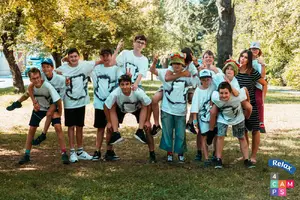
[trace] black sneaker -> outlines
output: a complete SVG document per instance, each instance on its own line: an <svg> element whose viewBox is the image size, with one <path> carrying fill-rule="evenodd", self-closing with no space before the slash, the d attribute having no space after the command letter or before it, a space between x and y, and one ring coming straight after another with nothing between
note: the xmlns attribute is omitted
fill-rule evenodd
<svg viewBox="0 0 300 200"><path fill-rule="evenodd" d="M212 164L211 160L205 160L204 163L204 167L208 167L212 165Z"/></svg>
<svg viewBox="0 0 300 200"><path fill-rule="evenodd" d="M9 105L6 109L6 110L11 111L17 108L21 108L22 106L22 104L18 101L13 102L10 106Z"/></svg>
<svg viewBox="0 0 300 200"><path fill-rule="evenodd" d="M25 154L20 160L18 163L21 165L22 165L29 162L30 160L30 156Z"/></svg>
<svg viewBox="0 0 300 200"><path fill-rule="evenodd" d="M109 145L113 145L123 141L125 139L122 138L120 133L118 132L113 132L109 142Z"/></svg>
<svg viewBox="0 0 300 200"><path fill-rule="evenodd" d="M245 168L246 167L249 169L257 167L252 163L252 161L248 159L247 159L245 160L244 161Z"/></svg>
<svg viewBox="0 0 300 200"><path fill-rule="evenodd" d="M147 140L144 132L142 129L138 129L135 134L134 137L144 144L147 144Z"/></svg>
<svg viewBox="0 0 300 200"><path fill-rule="evenodd" d="M217 158L216 160L215 169L222 169L223 168L222 163L222 159L221 158Z"/></svg>
<svg viewBox="0 0 300 200"><path fill-rule="evenodd" d="M67 154L68 153L63 153L61 157L63 164L70 164L69 158Z"/></svg>
<svg viewBox="0 0 300 200"><path fill-rule="evenodd" d="M187 123L186 126L187 133L188 132L193 134L197 134L196 130L195 130L193 125L191 123Z"/></svg>
<svg viewBox="0 0 300 200"><path fill-rule="evenodd" d="M149 163L156 163L157 161L156 162L156 157L155 152L150 152L149 161Z"/></svg>
<svg viewBox="0 0 300 200"><path fill-rule="evenodd" d="M38 145L46 139L46 134L42 133L42 134L37 137L37 138L32 140L32 145L36 146L37 145Z"/></svg>
<svg viewBox="0 0 300 200"><path fill-rule="evenodd" d="M114 151L107 151L104 156L105 161L115 161L120 160L119 156L116 155Z"/></svg>
<svg viewBox="0 0 300 200"><path fill-rule="evenodd" d="M266 133L266 129L265 128L264 123L260 123L260 128L259 126L260 130L260 133Z"/></svg>
<svg viewBox="0 0 300 200"><path fill-rule="evenodd" d="M202 159L202 154L198 154L197 152L197 155L196 155L194 160L197 161L199 161L199 163Z"/></svg>
<svg viewBox="0 0 300 200"><path fill-rule="evenodd" d="M152 128L151 134L152 136L156 136L161 130L161 126L160 125L156 126L155 123Z"/></svg>
<svg viewBox="0 0 300 200"><path fill-rule="evenodd" d="M93 156L92 161L99 161L101 158L101 152L99 151L95 151Z"/></svg>

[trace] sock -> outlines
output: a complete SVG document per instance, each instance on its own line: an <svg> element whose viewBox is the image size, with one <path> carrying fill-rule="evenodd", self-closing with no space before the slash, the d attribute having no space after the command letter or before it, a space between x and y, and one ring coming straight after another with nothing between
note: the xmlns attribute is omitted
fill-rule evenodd
<svg viewBox="0 0 300 200"><path fill-rule="evenodd" d="M66 152L66 148L62 148L64 149L61 149L61 154L65 154Z"/></svg>
<svg viewBox="0 0 300 200"><path fill-rule="evenodd" d="M42 134L46 135L46 133L42 132Z"/></svg>
<svg viewBox="0 0 300 200"><path fill-rule="evenodd" d="M173 155L173 152L167 152L167 155Z"/></svg>
<svg viewBox="0 0 300 200"><path fill-rule="evenodd" d="M81 148L77 148L77 153L79 154L83 152L83 147L79 147Z"/></svg>
<svg viewBox="0 0 300 200"><path fill-rule="evenodd" d="M25 151L25 155L30 155L30 151L32 151L27 149Z"/></svg>
<svg viewBox="0 0 300 200"><path fill-rule="evenodd" d="M200 155L202 155L202 151L201 150L197 150L197 154Z"/></svg>
<svg viewBox="0 0 300 200"><path fill-rule="evenodd" d="M71 150L70 148L70 153L74 153L75 151L75 149L73 147Z"/></svg>

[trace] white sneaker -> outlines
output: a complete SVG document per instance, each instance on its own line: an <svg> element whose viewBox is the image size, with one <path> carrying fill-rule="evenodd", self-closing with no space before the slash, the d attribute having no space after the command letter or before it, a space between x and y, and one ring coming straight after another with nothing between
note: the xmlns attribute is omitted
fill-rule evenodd
<svg viewBox="0 0 300 200"><path fill-rule="evenodd" d="M167 162L172 162L173 160L173 155L167 155Z"/></svg>
<svg viewBox="0 0 300 200"><path fill-rule="evenodd" d="M93 156L89 155L87 152L83 151L81 153L77 153L77 156L79 160L92 160Z"/></svg>
<svg viewBox="0 0 300 200"><path fill-rule="evenodd" d="M69 161L72 163L78 162L78 160L76 152L71 152L70 155Z"/></svg>

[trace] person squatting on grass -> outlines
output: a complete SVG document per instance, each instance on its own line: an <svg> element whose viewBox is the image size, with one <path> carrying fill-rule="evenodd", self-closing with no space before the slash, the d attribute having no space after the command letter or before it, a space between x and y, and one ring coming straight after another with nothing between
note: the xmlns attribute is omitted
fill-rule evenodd
<svg viewBox="0 0 300 200"><path fill-rule="evenodd" d="M170 63L173 69L173 75L179 77L172 81L166 81L166 77L167 69L156 70L152 64L151 70L163 84L163 98L161 106L162 135L160 144L160 148L167 151L167 161L172 163L173 159L173 152L178 153L178 160L180 164L185 162L184 152L185 153L187 149L186 144L186 136L185 132L186 122L187 100L187 96L188 86L195 86L197 82L197 79L193 77L181 77L177 75L185 70L185 66L184 55L181 53L171 53L170 56ZM175 131L174 144L173 148L173 140L174 130Z"/></svg>
<svg viewBox="0 0 300 200"><path fill-rule="evenodd" d="M214 91L212 95L212 100L216 106L221 110L218 115L217 124L218 132L217 137L216 158L217 156L216 162L215 169L222 168L222 153L224 145L224 138L227 132L228 126L232 125L233 136L238 138L240 144L240 148L243 155L244 161L244 165L249 168L256 167L252 163L248 158L249 157L248 148L247 142L245 138L245 119L241 105L241 102L247 98L246 93L244 88L241 89L237 97L232 94L232 89L230 83L226 82L219 83L218 91Z"/></svg>
<svg viewBox="0 0 300 200"><path fill-rule="evenodd" d="M61 125L62 101L59 95L53 86L49 83L41 79L41 75L40 71L36 68L31 68L28 73L30 81L33 85L33 94L36 101L39 105L39 109L35 108L32 112L31 118L29 124L29 130L27 136L25 150L25 155L20 159L19 164L24 164L30 161L30 153L32 146L32 141L34 137L35 133L40 122L46 115L49 108L52 103L57 107L52 117L52 124L54 127L57 134L59 143L61 150L62 155L61 159L64 164L69 164L69 160L68 156L66 152L66 147L63 133ZM46 65L45 63L42 65Z"/></svg>
<svg viewBox="0 0 300 200"><path fill-rule="evenodd" d="M208 157L208 148L206 144L206 142L208 134L212 134L213 136L216 134L216 130L214 131L210 131L209 129L210 113L211 104L212 106L211 100L211 96L213 92L216 89L214 84L212 82L211 77L212 79L211 71L207 69L204 69L199 72L199 76L201 84L201 85L196 88L192 101L191 109L190 111L192 115L193 119L193 124L195 129L197 133L197 144L198 150L201 147L202 150L205 158L204 165L206 167L212 164ZM201 151L196 155L201 155L202 157Z"/></svg>
<svg viewBox="0 0 300 200"><path fill-rule="evenodd" d="M259 120L258 111L256 103L255 92L255 85L258 81L263 87L263 97L265 98L267 90L267 83L255 69L253 69L252 62L252 60L253 56L251 51L249 50L245 50L240 53L239 60L240 66L238 74L236 76L237 79L241 88L246 87L249 93L250 98L250 102L252 106L252 112L249 118L245 120L245 125L246 127L245 132L245 136L248 144L249 146L249 142L248 131L252 131L252 146L251 161L256 164L256 157L260 142L260 133Z"/></svg>
<svg viewBox="0 0 300 200"><path fill-rule="evenodd" d="M118 81L119 85L107 98L105 102L105 106L109 111L109 116L107 115L108 122L112 125L113 132L108 143L109 145L113 145L123 141L124 140L121 136L119 129L119 123L122 123L124 118L127 113L132 113L135 117L139 126L139 127L134 136L139 141L144 144L148 144L149 152L149 163L155 163L156 159L154 149L154 142L153 138L151 134L150 114L151 108L151 100L142 89L138 88L134 89L132 84L130 75L125 74L120 77ZM146 136L144 135L146 131Z"/></svg>

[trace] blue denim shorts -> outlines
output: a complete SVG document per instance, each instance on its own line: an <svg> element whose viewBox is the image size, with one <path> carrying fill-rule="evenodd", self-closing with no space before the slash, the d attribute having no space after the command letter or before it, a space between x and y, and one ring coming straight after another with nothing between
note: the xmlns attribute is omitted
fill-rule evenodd
<svg viewBox="0 0 300 200"><path fill-rule="evenodd" d="M238 124L232 126L232 128L233 136L239 138L243 138L245 133L245 121L243 121ZM217 136L226 136L227 131L228 127L228 125L226 124L220 123L218 122L217 124L218 132Z"/></svg>

